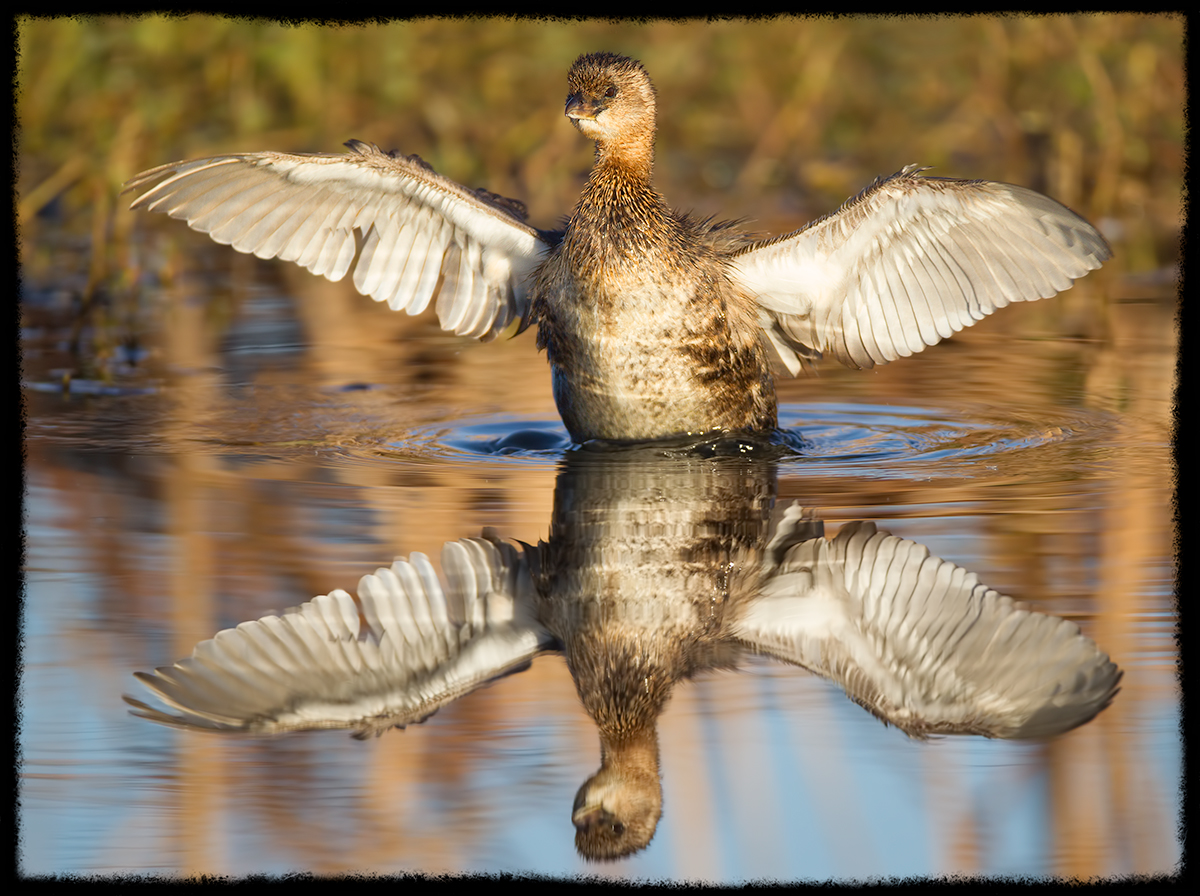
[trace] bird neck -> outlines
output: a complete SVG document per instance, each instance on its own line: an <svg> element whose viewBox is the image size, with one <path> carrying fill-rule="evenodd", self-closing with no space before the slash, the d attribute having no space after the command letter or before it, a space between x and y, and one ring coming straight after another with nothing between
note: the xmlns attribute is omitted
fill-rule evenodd
<svg viewBox="0 0 1200 896"><path fill-rule="evenodd" d="M659 748L657 735L656 720L651 719L646 725L633 730L623 730L619 732L608 730L602 725L600 729L602 765L627 776L637 773L657 776L659 767Z"/></svg>
<svg viewBox="0 0 1200 896"><path fill-rule="evenodd" d="M631 240L638 245L661 230L665 211L662 199L651 186L653 163L653 144L652 140L638 145L629 141L617 144L597 144L597 157L573 217L574 223L592 222L591 229L575 227L577 238L585 231L609 241L608 248L620 254L620 247ZM605 246L596 246L597 257L605 257Z"/></svg>
<svg viewBox="0 0 1200 896"><path fill-rule="evenodd" d="M649 188L653 170L655 130L653 126L647 129L632 130L613 140L597 140L596 145L596 159L590 180L603 179L625 182Z"/></svg>

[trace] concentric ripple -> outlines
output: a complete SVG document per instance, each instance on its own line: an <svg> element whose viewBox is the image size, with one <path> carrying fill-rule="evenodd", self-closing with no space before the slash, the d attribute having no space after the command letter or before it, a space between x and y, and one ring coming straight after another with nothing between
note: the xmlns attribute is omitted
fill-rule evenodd
<svg viewBox="0 0 1200 896"><path fill-rule="evenodd" d="M962 411L890 405L812 403L785 405L781 410L781 430L763 444L742 440L664 445L664 450L699 450L708 454L768 453L807 471L861 476L874 474L924 478L935 475L967 475L994 467L1002 457L1077 440L1104 438L1113 425L1104 415L1089 411L1059 410L1053 420L998 416L994 410L974 408ZM499 415L419 428L384 452L464 461L510 457L533 462L555 462L574 447L559 421L521 420Z"/></svg>
<svg viewBox="0 0 1200 896"><path fill-rule="evenodd" d="M1114 424L1105 416L1092 411L1057 409L1054 418L1029 419L1016 416L1002 417L990 408L957 411L907 406L856 404L803 404L781 408L781 427L803 433L807 446L801 461L828 473L840 472L856 475L879 473L889 476L966 476L981 470L995 469L1003 458L1082 440L1105 439Z"/></svg>

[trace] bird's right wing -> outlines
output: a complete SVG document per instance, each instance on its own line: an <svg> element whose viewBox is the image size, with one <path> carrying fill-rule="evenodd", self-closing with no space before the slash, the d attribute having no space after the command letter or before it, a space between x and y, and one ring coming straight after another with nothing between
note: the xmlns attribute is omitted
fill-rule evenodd
<svg viewBox="0 0 1200 896"><path fill-rule="evenodd" d="M295 262L313 273L337 282L352 269L355 289L398 310L419 314L435 296L442 328L484 340L495 338L514 321L527 325L529 278L550 248L545 236L525 222L524 205L482 190L470 190L440 175L418 157L386 153L372 145L350 140L349 154L248 153L172 163L138 174L126 184L126 191L147 189L130 207L166 213L238 251Z"/></svg>
<svg viewBox="0 0 1200 896"><path fill-rule="evenodd" d="M525 553L490 537L446 543L441 562L449 584L444 588L425 555L416 553L361 579L357 601L344 591L337 590L284 612L241 624L197 645L191 657L136 677L175 713L159 709L126 695L136 715L175 727L266 734L305 729L350 728L358 738L423 721L442 706L499 677L526 667L537 654L553 648L555 641L534 619L534 592Z"/></svg>

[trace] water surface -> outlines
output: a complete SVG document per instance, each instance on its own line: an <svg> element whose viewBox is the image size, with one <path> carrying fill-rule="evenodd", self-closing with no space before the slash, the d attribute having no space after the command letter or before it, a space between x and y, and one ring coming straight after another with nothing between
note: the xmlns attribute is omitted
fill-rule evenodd
<svg viewBox="0 0 1200 896"><path fill-rule="evenodd" d="M22 864L27 873L145 871L174 873L498 871L732 880L959 874L1104 874L1169 870L1175 862L1180 760L1170 559L1169 460L1163 379L1132 388L1119 406L1096 386L1099 362L1150 366L1170 348L1169 305L1109 306L1114 314L1158 315L1159 328L1131 355L1044 334L1025 321L901 365L785 383L781 422L805 447L777 463L774 504L814 508L831 538L844 523L865 520L976 573L988 586L1078 623L1126 673L1115 703L1089 724L1045 744L954 737L922 743L881 724L832 685L794 667L750 656L737 671L711 672L677 686L660 720L664 817L648 850L614 865L589 865L574 853L570 812L575 791L599 763L598 741L561 657L552 656L444 708L425 723L361 742L335 731L243 738L165 729L129 715L120 695L147 696L131 673L172 663L218 630L330 591L416 550L437 558L443 542L478 535L484 527L533 544L545 538L566 438L550 402L545 365L527 337L496 346L465 345L367 306L360 329L330 336L302 326L308 296L285 298L258 265L225 332L170 323L152 338L151 360L101 388L64 389L49 348L27 352L28 464L22 803ZM193 298L166 290L154 300L185 313ZM280 326L256 339L256 322L267 316ZM530 447L497 445L520 431Z"/></svg>

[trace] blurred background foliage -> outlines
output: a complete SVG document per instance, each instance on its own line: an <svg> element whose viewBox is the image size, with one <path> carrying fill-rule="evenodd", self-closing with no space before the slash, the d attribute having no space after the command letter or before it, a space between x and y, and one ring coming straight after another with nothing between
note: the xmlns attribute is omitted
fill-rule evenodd
<svg viewBox="0 0 1200 896"><path fill-rule="evenodd" d="M336 152L351 136L422 156L446 176L526 201L534 224L550 227L572 208L591 160L591 147L562 118L566 69L578 53L603 49L640 57L656 82L660 103L656 184L674 206L749 220L751 230L788 230L832 209L875 178L915 161L935 168L932 173L1021 183L1045 191L1098 224L1118 251L1113 266L1126 273L1166 271L1177 261L1184 154L1183 18L1175 15L1106 15L785 18L721 22L552 22L527 19L437 19L351 26L324 26L202 16L24 18L18 22L18 217L25 284L78 267L81 296L130 290L129 232L151 218L130 213L120 185L140 170L180 158L265 149Z"/></svg>

